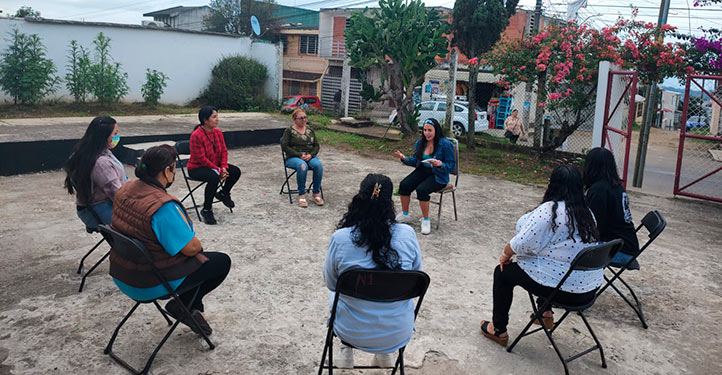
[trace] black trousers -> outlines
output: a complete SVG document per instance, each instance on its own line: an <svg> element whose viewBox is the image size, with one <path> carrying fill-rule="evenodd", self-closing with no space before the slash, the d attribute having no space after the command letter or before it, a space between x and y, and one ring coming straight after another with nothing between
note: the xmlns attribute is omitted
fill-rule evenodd
<svg viewBox="0 0 722 375"><path fill-rule="evenodd" d="M543 302L543 297L548 296L553 292L555 288L541 285L536 282L515 262L503 266L505 270L501 271L499 266L497 265L494 271L493 292L493 324L496 331L501 332L506 332L509 318L509 312L513 298L513 290L515 286L520 286L535 295L541 297L536 301L539 308ZM595 296L596 290L581 294L571 293L565 292L560 290L553 300L563 304L576 305L583 304L592 300Z"/></svg>
<svg viewBox="0 0 722 375"><path fill-rule="evenodd" d="M197 296L190 310L195 309L204 312L203 297L221 284L229 273L231 262L230 258L227 254L219 252L203 252L209 259L199 269L187 276L183 282L179 285L179 289L184 287L202 282ZM181 300L187 307L194 294L192 290L179 295Z"/></svg>
<svg viewBox="0 0 722 375"><path fill-rule="evenodd" d="M198 168L187 171L190 177L195 180L206 181L204 196L203 210L212 210L212 205L216 191L221 180L219 175L209 168ZM230 195L230 191L239 179L241 175L241 170L234 165L228 164L228 170L229 174L224 184L222 191L225 194Z"/></svg>
<svg viewBox="0 0 722 375"><path fill-rule="evenodd" d="M446 185L436 182L434 175L430 167L420 166L402 180L399 186L399 194L403 196L409 196L415 189L417 193L417 199L420 201L430 201L430 194L443 189Z"/></svg>

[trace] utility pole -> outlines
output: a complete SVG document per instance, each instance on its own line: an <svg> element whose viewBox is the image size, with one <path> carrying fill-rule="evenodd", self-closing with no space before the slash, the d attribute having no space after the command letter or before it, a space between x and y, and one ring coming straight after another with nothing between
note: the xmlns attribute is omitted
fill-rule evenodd
<svg viewBox="0 0 722 375"><path fill-rule="evenodd" d="M525 117L527 121L532 108L533 107L535 112L534 131L534 141L533 139L534 148L539 149L542 145L542 127L544 115L544 109L538 107L539 93L542 89L542 85L546 84L539 79L537 81L537 94L534 103L529 103L531 104L529 109L525 111ZM540 29L542 10L542 0L537 0L533 17L534 21L534 33L529 34L537 34ZM526 91L529 98L531 95L532 87L532 83L527 83ZM545 75L542 77L545 79Z"/></svg>
<svg viewBox="0 0 722 375"><path fill-rule="evenodd" d="M456 91L456 82L457 60L458 56L457 52L455 48L453 48L450 55L449 60L449 75L447 87L446 102L446 107L445 122L444 127L449 129L451 132L452 120L453 122L454 105L453 105L455 97Z"/></svg>
<svg viewBox="0 0 722 375"><path fill-rule="evenodd" d="M648 88L646 100L646 109L643 123L640 130L639 140L637 150L637 155L634 172L633 181L633 187L642 188L647 151L650 129L652 121L652 114L656 109L656 98L657 82L651 82ZM662 42L664 36L661 32L661 26L666 24L670 5L670 0L661 0L661 2L656 33L656 37L658 41Z"/></svg>

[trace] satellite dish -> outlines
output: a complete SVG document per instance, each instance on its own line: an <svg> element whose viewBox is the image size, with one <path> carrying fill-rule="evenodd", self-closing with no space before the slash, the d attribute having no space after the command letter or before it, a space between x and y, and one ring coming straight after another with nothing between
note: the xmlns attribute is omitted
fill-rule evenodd
<svg viewBox="0 0 722 375"><path fill-rule="evenodd" d="M257 36L260 36L261 31L259 22L256 16L251 16L250 19L252 30Z"/></svg>

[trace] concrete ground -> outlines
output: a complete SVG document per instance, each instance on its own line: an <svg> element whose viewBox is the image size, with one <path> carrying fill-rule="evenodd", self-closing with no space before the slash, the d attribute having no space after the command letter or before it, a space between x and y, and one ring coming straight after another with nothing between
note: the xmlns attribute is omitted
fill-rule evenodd
<svg viewBox="0 0 722 375"><path fill-rule="evenodd" d="M328 308L328 293L321 275L328 240L362 178L369 172L387 173L396 184L410 171L391 158L382 161L323 147L320 156L325 168L324 188L327 206L302 209L277 194L284 177L277 145L233 150L229 159L244 171L233 193L237 206L232 214L222 207L214 209L220 225L207 226L195 220L197 234L206 249L227 252L234 262L228 279L204 301L217 348L211 352L189 328L181 325L159 353L152 374L315 374L321 354ZM85 292L76 293L80 278L74 273L80 258L99 238L86 233L75 215L74 200L62 191L63 174L58 171L0 178L0 243L2 254L0 280L0 374L124 374L128 373L102 352L114 328L133 303L118 291L107 273L107 262L88 280ZM650 327L646 331L623 301L611 292L603 294L587 315L605 348L609 368L602 369L596 352L570 363L572 374L722 374L719 356L722 310L722 266L719 261L722 215L721 205L631 192L631 208L637 223L648 210L658 209L668 220L668 227L640 259L643 271L625 274L642 299ZM454 222L450 200L445 202L440 229L418 239L423 251L423 267L432 280L406 354L408 374L559 374L563 368L543 335L525 338L511 354L479 334L479 320L491 318L492 270L505 243L513 236L516 219L541 201L542 188L479 176L461 175L457 199L459 222ZM115 350L135 366L141 364L168 327L153 306L142 306L121 332ZM572 317L554 335L565 354L592 343L579 317ZM518 334L531 311L526 293L518 289L511 313L510 334ZM170 191L177 195L183 193L183 181L176 181ZM369 363L369 355L357 355L357 364ZM382 374L387 372L364 370L346 373ZM413 205L411 214L419 218L418 205Z"/></svg>

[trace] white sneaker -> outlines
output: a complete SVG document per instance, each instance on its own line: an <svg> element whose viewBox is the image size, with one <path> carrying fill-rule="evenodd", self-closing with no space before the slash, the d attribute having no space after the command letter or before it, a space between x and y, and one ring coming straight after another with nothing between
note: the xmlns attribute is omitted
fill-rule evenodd
<svg viewBox="0 0 722 375"><path fill-rule="evenodd" d="M339 349L338 356L334 360L334 365L338 368L354 368L354 357L353 348L345 345L341 343Z"/></svg>
<svg viewBox="0 0 722 375"><path fill-rule="evenodd" d="M398 213L395 219L397 223L411 223L412 221L411 215L407 214L408 215L404 215L403 212L399 212L401 213Z"/></svg>
<svg viewBox="0 0 722 375"><path fill-rule="evenodd" d="M387 353L385 354L375 354L372 361L372 366L376 366L384 368L391 368L395 366L397 357L396 358L396 353Z"/></svg>
<svg viewBox="0 0 722 375"><path fill-rule="evenodd" d="M430 234L431 230L431 221L429 220L425 220L423 217L421 220L421 233L425 235L428 234Z"/></svg>

